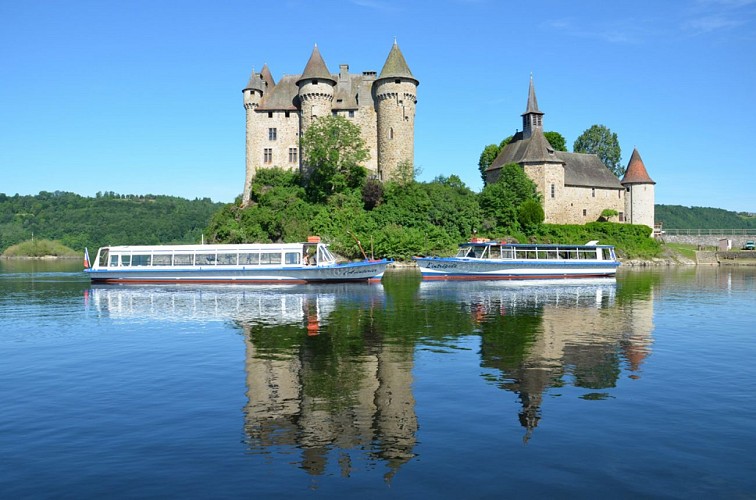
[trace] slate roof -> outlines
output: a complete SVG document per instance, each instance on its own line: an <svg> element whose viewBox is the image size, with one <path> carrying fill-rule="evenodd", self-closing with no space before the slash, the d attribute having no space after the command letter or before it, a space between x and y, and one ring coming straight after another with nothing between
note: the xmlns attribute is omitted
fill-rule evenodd
<svg viewBox="0 0 756 500"><path fill-rule="evenodd" d="M419 84L412 74L400 49L396 41L395 41L382 69L378 79L391 78L407 78L413 80L415 84Z"/></svg>
<svg viewBox="0 0 756 500"><path fill-rule="evenodd" d="M644 164L636 148L634 149L624 176L621 182L622 185L629 184L655 184L648 174Z"/></svg>
<svg viewBox="0 0 756 500"><path fill-rule="evenodd" d="M510 163L517 163L521 165L528 163L563 164L565 172L565 185L572 186L623 189L618 179L601 161L596 155L555 151L548 142L540 129L536 129L530 138L524 140L522 132L518 132L487 169L487 171L497 170Z"/></svg>
<svg viewBox="0 0 756 500"><path fill-rule="evenodd" d="M284 75L272 89L269 87L265 93L258 109L260 111L272 111L276 110L295 111L298 109L298 89L297 82L300 78L300 75Z"/></svg>
<svg viewBox="0 0 756 500"><path fill-rule="evenodd" d="M316 79L331 80L335 85L336 81L332 76L327 67L322 57L316 44L301 76L300 80L311 79Z"/></svg>
<svg viewBox="0 0 756 500"><path fill-rule="evenodd" d="M543 115L543 113L539 110L535 92L532 74L531 73L530 81L528 97L525 114L529 114L530 113Z"/></svg>
<svg viewBox="0 0 756 500"><path fill-rule="evenodd" d="M613 189L624 189L618 179L604 164L597 155L593 154L573 153L557 151L555 154L565 162L565 185L585 187L610 188Z"/></svg>
<svg viewBox="0 0 756 500"><path fill-rule="evenodd" d="M255 72L254 68L253 68L248 82L246 86L243 90L247 90L249 89L253 90L257 90L261 92L264 90L264 83L260 75Z"/></svg>

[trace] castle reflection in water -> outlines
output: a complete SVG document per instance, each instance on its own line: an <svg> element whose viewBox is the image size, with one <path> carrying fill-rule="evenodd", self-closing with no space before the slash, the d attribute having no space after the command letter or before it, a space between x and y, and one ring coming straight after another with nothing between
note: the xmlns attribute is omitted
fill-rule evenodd
<svg viewBox="0 0 756 500"><path fill-rule="evenodd" d="M245 345L246 397L244 428L250 452L280 456L315 476L335 466L346 477L357 468L385 466L387 480L415 455L419 425L412 388L415 351L425 345L452 342L466 336L479 337L481 376L490 383L518 395L517 419L524 428L525 440L530 439L543 414L543 397L552 389L569 385L587 390L580 397L601 399L626 371L630 378L638 377L651 347L653 327L653 284L620 294L614 281L562 286L513 285L497 283L428 283L411 279L388 280L384 284L260 287L101 287L91 289L89 299L99 313L126 320L136 318L166 321L223 321L242 331Z"/></svg>

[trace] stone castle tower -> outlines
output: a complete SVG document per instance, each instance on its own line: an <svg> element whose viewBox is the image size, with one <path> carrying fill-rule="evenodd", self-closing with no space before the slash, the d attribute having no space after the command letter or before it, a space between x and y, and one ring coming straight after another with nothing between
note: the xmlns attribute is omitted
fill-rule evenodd
<svg viewBox="0 0 756 500"><path fill-rule="evenodd" d="M365 71L360 74L349 73L349 65L341 64L337 75L330 72L316 44L301 75L285 75L276 83L267 65L258 73L253 70L249 82L243 90L243 100L246 113L246 176L242 200L243 206L249 203L251 182L258 168L275 167L304 170L299 139L316 118L329 115L342 116L357 125L368 148L370 157L365 166L373 176L382 181L391 179L399 167L406 166L411 171L414 159L414 125L417 87L419 83L412 74L397 43L395 41L378 77L375 71Z"/></svg>
<svg viewBox="0 0 756 500"><path fill-rule="evenodd" d="M653 229L655 225L654 199L655 183L649 176L638 151L634 149L624 176L621 183L625 188L625 211L627 223L636 224L640 224L648 226Z"/></svg>

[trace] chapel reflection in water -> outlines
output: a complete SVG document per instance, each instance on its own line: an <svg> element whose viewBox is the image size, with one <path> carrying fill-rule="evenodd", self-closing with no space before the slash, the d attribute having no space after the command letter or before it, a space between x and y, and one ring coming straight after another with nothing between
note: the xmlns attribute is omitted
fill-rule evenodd
<svg viewBox="0 0 756 500"><path fill-rule="evenodd" d="M544 397L566 385L585 390L580 397L596 400L608 396L607 390L616 385L624 369L630 378L639 377L650 350L653 321L652 284L637 280L620 287L612 281L570 286L541 286L495 283L431 283L388 277L383 284L317 285L266 287L104 287L91 290L97 310L115 317L145 317L156 320L230 322L242 332L245 346L246 395L244 428L250 453L277 455L314 476L338 471L346 477L359 468L385 467L387 480L416 455L418 424L413 388L414 351L422 345L452 343L463 336L479 337L481 376L501 389L517 394L521 406L516 413L528 440L542 417Z"/></svg>
<svg viewBox="0 0 756 500"><path fill-rule="evenodd" d="M462 308L467 310L481 337L481 365L485 370L484 377L502 389L516 393L521 405L518 417L520 423L526 430L524 440L528 440L541 419L544 396L551 390L569 385L590 390L581 396L586 399L603 399L608 393L595 391L615 387L624 364L632 379L639 378L643 361L650 353L653 328L653 302L650 298L650 287L645 287L645 298L625 294L617 298L617 284L612 280L598 280L590 283L563 285L498 284L489 282L467 283L422 283L421 296L425 302L456 295Z"/></svg>

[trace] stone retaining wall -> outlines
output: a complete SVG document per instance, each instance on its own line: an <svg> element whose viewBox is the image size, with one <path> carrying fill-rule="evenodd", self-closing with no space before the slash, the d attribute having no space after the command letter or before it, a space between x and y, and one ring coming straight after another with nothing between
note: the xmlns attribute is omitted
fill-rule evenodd
<svg viewBox="0 0 756 500"><path fill-rule="evenodd" d="M666 243L677 243L690 244L699 246L718 247L720 239L727 239L731 240L733 250L741 249L746 242L750 240L754 240L754 236L736 235L731 236L713 235L670 235L664 234L662 237L662 241Z"/></svg>

